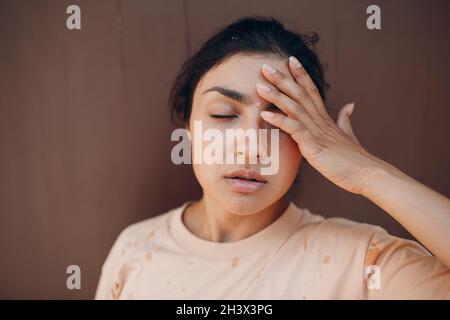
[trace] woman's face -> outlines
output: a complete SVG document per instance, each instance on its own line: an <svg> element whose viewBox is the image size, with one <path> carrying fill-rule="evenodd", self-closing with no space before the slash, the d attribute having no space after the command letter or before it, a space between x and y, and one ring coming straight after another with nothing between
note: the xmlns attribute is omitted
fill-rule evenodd
<svg viewBox="0 0 450 320"><path fill-rule="evenodd" d="M207 72L198 84L194 93L189 128L192 145L201 142L203 150L212 142L197 141L203 137L194 133L194 122L201 123L203 132L208 129L213 128L221 132L224 139L223 155L239 155L245 158L245 164L237 164L235 159L232 164L206 164L204 160L199 164L193 164L194 173L203 189L204 197L210 197L228 212L240 215L246 215L259 212L271 205L284 196L292 184L297 174L301 161L301 156L298 146L290 136L283 131L279 130L279 149L271 148L271 130L277 130L261 118L260 111L266 110L280 112L277 108L261 98L257 93L256 88L257 83L269 84L260 71L263 63L269 64L290 75L286 59L274 56L265 55L235 54L214 68ZM256 144L250 144L249 139L245 140L244 148L240 148L233 144L225 143L226 129L254 130L257 134L259 129L267 129L267 139L259 140L259 148L253 148ZM256 176L256 181L251 181L253 172L261 173L261 163L262 155L267 153L273 157L278 156L279 163L277 173L269 175ZM249 164L251 155L257 158L256 164ZM274 151L279 151L277 156L270 153Z"/></svg>

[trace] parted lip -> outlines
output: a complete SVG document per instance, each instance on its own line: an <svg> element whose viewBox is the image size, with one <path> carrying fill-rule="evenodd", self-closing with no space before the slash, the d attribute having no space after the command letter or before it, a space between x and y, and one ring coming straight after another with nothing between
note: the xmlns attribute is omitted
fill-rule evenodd
<svg viewBox="0 0 450 320"><path fill-rule="evenodd" d="M223 177L230 179L237 178L239 178L244 179L252 181L253 180L257 182L265 183L268 181L262 177L257 171L253 170L243 169L238 169L240 170L235 170L228 173Z"/></svg>

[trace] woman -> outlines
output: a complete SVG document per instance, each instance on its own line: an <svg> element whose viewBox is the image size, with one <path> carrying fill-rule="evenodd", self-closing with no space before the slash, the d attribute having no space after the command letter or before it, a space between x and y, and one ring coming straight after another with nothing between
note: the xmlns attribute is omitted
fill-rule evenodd
<svg viewBox="0 0 450 320"><path fill-rule="evenodd" d="M96 299L343 299L450 298L450 202L448 198L426 187L363 148L353 133L350 118L354 105L349 103L340 110L336 122L329 116L324 103L326 85L321 64L310 46L317 39L304 37L288 31L274 19L244 18L228 26L208 40L198 52L185 63L173 87L171 98L173 111L184 123L194 145L198 137L193 131L195 122L201 123L204 129L216 129L223 133L228 129L279 130L278 148L279 164L276 174L260 175L263 148L270 148L269 142L256 149L231 147L232 152L249 160L252 153L258 161L252 164L209 164L193 162L193 170L204 192L200 201L190 201L166 213L129 226L119 236L105 261L96 295ZM364 196L385 210L431 251L433 255L416 242L395 237L379 227L338 218L326 219L290 202L290 192L303 158L330 181L349 192Z"/></svg>

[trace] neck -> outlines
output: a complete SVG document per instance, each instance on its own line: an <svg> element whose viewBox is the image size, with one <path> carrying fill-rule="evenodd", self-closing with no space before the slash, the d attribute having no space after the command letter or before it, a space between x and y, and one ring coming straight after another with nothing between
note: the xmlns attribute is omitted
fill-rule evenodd
<svg viewBox="0 0 450 320"><path fill-rule="evenodd" d="M289 204L285 197L283 197L274 203L260 211L254 214L242 215L232 213L226 210L221 204L211 197L204 194L200 200L187 207L183 215L183 222L190 231L198 237L208 241L221 242L228 242L240 240L248 237L258 232L266 227L276 220L286 209Z"/></svg>

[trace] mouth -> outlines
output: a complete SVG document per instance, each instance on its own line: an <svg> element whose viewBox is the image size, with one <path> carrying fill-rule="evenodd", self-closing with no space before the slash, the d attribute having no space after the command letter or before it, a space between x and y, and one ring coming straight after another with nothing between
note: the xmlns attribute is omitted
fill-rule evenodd
<svg viewBox="0 0 450 320"><path fill-rule="evenodd" d="M259 173L253 170L239 170L228 173L224 177L230 185L232 190L236 192L246 194L255 192L261 189L267 184L267 180L262 177Z"/></svg>

